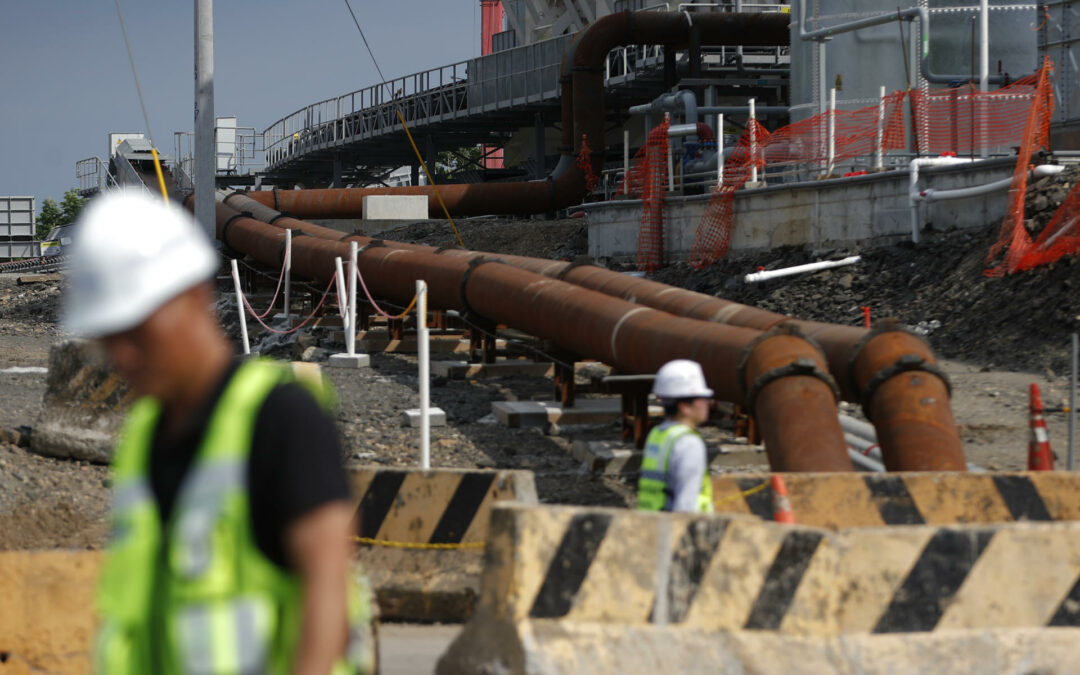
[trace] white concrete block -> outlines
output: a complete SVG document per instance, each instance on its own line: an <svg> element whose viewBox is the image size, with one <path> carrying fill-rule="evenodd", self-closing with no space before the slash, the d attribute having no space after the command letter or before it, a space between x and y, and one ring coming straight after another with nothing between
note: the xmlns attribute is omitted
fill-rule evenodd
<svg viewBox="0 0 1080 675"><path fill-rule="evenodd" d="M363 197L362 210L363 220L426 220L428 216L428 197L421 195L371 195Z"/></svg>
<svg viewBox="0 0 1080 675"><path fill-rule="evenodd" d="M419 428L421 423L421 414L420 409L408 409L403 412L403 421L404 425L414 428ZM447 422L445 413L441 408L435 407L429 407L429 423L431 427L442 426L446 426Z"/></svg>
<svg viewBox="0 0 1080 675"><path fill-rule="evenodd" d="M331 367L356 369L370 367L370 358L368 354L355 354L351 356L346 353L339 353L330 355L327 365Z"/></svg>

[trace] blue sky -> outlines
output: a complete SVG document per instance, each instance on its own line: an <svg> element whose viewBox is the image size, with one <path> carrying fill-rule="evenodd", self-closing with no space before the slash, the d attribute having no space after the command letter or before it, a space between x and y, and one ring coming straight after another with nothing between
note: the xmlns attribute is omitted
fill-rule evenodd
<svg viewBox="0 0 1080 675"><path fill-rule="evenodd" d="M113 0L0 0L0 195L35 195L40 206L45 197L61 198L64 191L75 186L75 164L78 159L106 154L108 132L145 132ZM240 125L262 129L304 105L378 83L378 77L343 0L216 0L215 5L215 107L217 116L236 115ZM173 154L173 132L191 130L193 114L193 0L121 0L156 144L167 154ZM467 59L479 54L479 0L350 0L384 74L391 78Z"/></svg>

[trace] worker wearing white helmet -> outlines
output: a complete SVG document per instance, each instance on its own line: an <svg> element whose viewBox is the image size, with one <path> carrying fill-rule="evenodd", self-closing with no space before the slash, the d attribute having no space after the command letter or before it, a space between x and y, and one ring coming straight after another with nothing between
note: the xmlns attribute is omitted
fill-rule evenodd
<svg viewBox="0 0 1080 675"><path fill-rule="evenodd" d="M101 339L115 367L142 397L131 408L113 458L111 476L114 495L109 543L98 594L102 625L96 656L98 673L121 674L203 672L357 672L372 660L350 636L348 613L358 624L365 607L347 586L352 515L336 429L313 395L282 367L268 360L238 361L214 313L215 290L211 282L219 264L218 256L191 216L141 191L106 195L93 202L77 224L64 311L65 326L76 335ZM343 662L347 646L354 663Z"/></svg>
<svg viewBox="0 0 1080 675"><path fill-rule="evenodd" d="M696 361L681 359L666 363L657 373L652 391L664 404L666 420L650 431L646 443L638 487L638 509L660 511L713 512L711 483L709 478L705 445L696 428L707 420L709 415L709 402L714 392L707 387L701 366Z"/></svg>

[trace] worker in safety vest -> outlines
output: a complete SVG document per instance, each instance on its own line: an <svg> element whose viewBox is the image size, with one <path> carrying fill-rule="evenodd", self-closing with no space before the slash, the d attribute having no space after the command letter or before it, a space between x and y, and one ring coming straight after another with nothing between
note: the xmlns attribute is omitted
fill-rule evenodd
<svg viewBox="0 0 1080 675"><path fill-rule="evenodd" d="M702 369L696 361L681 359L666 363L657 373L652 392L660 398L665 410L666 420L651 430L647 438L638 486L638 509L709 513L713 511L712 494L705 444L695 427L707 421L709 414L709 401L714 392L707 387Z"/></svg>
<svg viewBox="0 0 1080 675"><path fill-rule="evenodd" d="M68 329L79 336L100 338L115 368L141 396L131 408L112 461L111 533L99 587L98 607L102 621L95 655L97 672L110 675L202 673L353 673L373 670L370 605L358 592L350 566L352 512L336 428L320 403L328 401L333 388L293 377L289 369L266 359L238 360L215 315L213 277L219 265L218 256L191 216L144 193L109 194L92 203L77 225L63 316Z"/></svg>

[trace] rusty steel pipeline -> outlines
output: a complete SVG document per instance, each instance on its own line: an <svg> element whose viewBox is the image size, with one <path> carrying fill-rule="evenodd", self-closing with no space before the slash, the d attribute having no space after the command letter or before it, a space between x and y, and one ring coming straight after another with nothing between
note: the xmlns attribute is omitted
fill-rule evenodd
<svg viewBox="0 0 1080 675"><path fill-rule="evenodd" d="M799 319L594 266L501 254L492 254L443 248L441 255L467 258L494 257L520 268L681 317L766 331L785 325L793 326L823 350L828 369L843 399L861 404L868 418L873 420L888 469L927 470L947 465L950 470L965 470L966 463L950 405L948 377L937 367L932 351L920 338L894 330L893 340L867 340L869 332L860 328ZM870 378L861 384L854 375L856 363L872 363L875 373L883 370L908 386L876 382L869 389ZM239 208L250 208L254 203L241 192L228 199ZM436 252L436 248L385 241L385 245ZM909 367L886 369L890 363L894 365L904 358ZM891 347L900 339L896 335L907 335L899 351ZM331 237L342 237L338 231L320 227ZM354 236L363 247L372 241L368 238ZM889 404L883 403L879 396L889 396Z"/></svg>
<svg viewBox="0 0 1080 675"><path fill-rule="evenodd" d="M432 309L451 309L513 327L551 341L572 354L601 360L627 373L650 373L674 358L690 358L700 362L708 380L721 400L741 402L754 390L753 413L770 422L760 428L776 470L850 470L833 388L806 382L808 376L799 366L799 358L810 358L825 363L813 345L794 334L784 341L761 338L761 331L678 317L506 264L499 260L473 259L391 247L372 242L362 247L357 263L373 295L403 304L410 300L417 279L428 281ZM284 231L219 203L217 207L218 234L228 248L243 252L270 266L281 262ZM348 242L303 235L293 240L293 272L298 275L329 282L335 267L333 258L348 255ZM744 379L739 376L739 362L748 362Z"/></svg>

